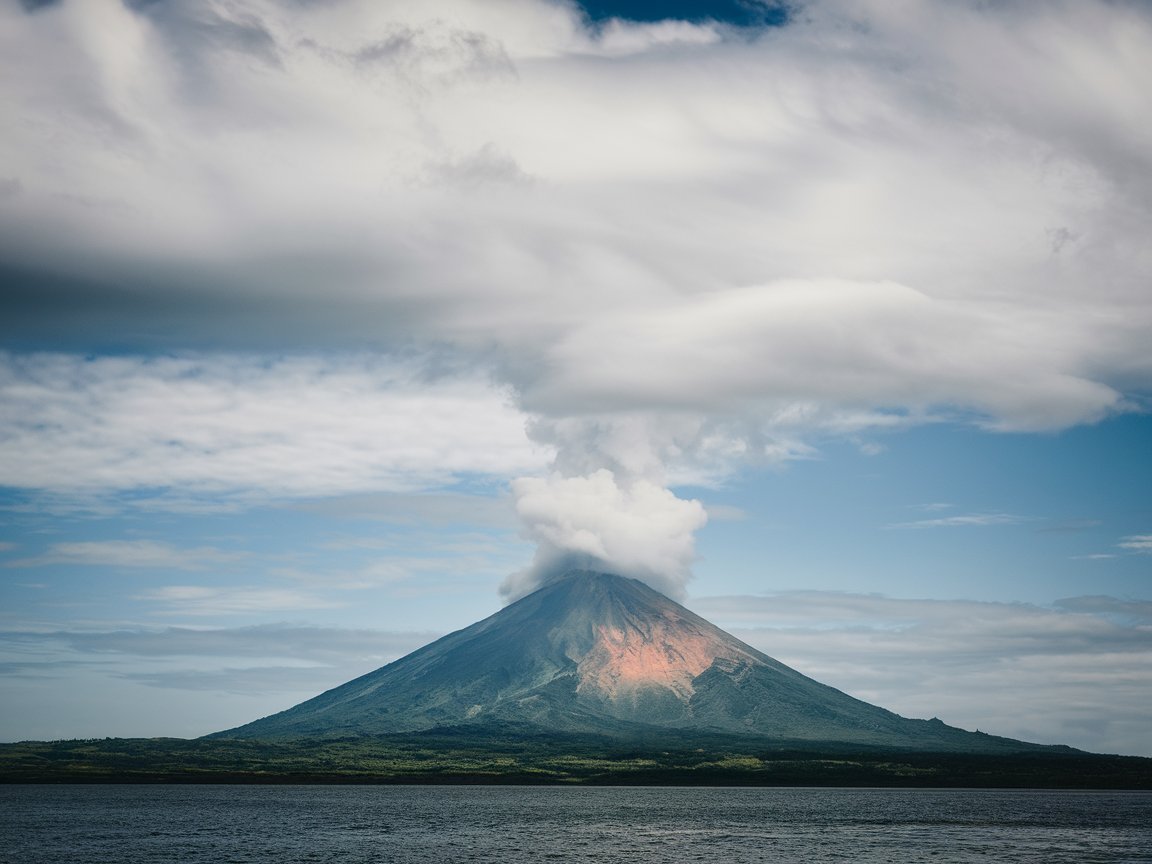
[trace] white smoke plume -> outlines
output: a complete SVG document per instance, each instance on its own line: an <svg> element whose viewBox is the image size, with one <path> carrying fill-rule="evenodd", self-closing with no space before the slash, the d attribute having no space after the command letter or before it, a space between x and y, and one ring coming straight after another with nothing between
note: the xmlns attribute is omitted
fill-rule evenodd
<svg viewBox="0 0 1152 864"><path fill-rule="evenodd" d="M668 489L643 478L619 478L606 467L582 476L564 476L556 472L545 478L523 477L512 482L517 509L528 537L537 543L537 552L530 567L507 578L501 591L514 599L574 567L605 570L641 579L671 597L683 599L694 553L694 532L708 520L700 501L680 499Z"/></svg>
<svg viewBox="0 0 1152 864"><path fill-rule="evenodd" d="M699 411L629 412L571 417L538 416L529 426L530 438L554 456L552 473L545 477L522 476L511 483L523 535L538 546L530 566L506 578L500 593L513 600L574 569L601 570L637 578L672 598L684 600L695 557L694 533L706 524L708 516L700 500L679 498L671 489L681 485L716 486L746 464L776 464L812 455L799 433L815 427L839 433L887 425L893 418L873 412L829 410L826 406L789 404L709 415Z"/></svg>
<svg viewBox="0 0 1152 864"><path fill-rule="evenodd" d="M555 453L552 472L546 477L521 477L513 481L512 488L524 536L538 545L531 565L507 578L500 591L514 600L572 569L595 569L638 578L671 597L683 599L694 558L694 534L708 519L701 502L679 498L668 486L688 482L708 482L729 472L732 456L745 459L747 447L736 430L719 430L700 415L626 413L575 418L539 418L528 427L533 440Z"/></svg>

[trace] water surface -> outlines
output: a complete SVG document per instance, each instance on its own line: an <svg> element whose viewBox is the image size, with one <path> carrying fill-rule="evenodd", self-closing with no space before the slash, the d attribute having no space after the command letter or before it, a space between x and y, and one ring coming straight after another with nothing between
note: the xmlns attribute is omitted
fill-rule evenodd
<svg viewBox="0 0 1152 864"><path fill-rule="evenodd" d="M1121 792L962 790L388 786L0 786L0 862L100 862L104 864L168 862L237 862L315 862L424 864L464 861L515 864L531 862L776 862L1029 862L1091 864L1095 862L1152 862L1152 793Z"/></svg>

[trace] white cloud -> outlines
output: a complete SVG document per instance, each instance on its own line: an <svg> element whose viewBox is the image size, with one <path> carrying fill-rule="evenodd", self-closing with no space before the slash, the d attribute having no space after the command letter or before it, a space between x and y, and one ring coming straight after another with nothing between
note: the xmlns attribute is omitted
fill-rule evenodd
<svg viewBox="0 0 1152 864"><path fill-rule="evenodd" d="M182 358L106 358L91 360L69 355L0 356L0 397L8 408L0 417L0 484L64 494L124 490L170 496L175 507L189 497L296 498L388 490L408 491L450 483L464 474L504 477L543 464L545 452L529 443L522 419L502 390L471 373L433 381L407 363L367 357L299 357L274 360L217 354Z"/></svg>
<svg viewBox="0 0 1152 864"><path fill-rule="evenodd" d="M1048 608L1029 604L887 598L876 595L807 591L755 596L697 598L689 605L751 644L808 675L865 700L911 717L938 717L953 725L1026 740L1068 744L1098 751L1152 755L1152 743L1146 723L1147 695L1152 684L1152 603L1103 597L1068 598Z"/></svg>
<svg viewBox="0 0 1152 864"><path fill-rule="evenodd" d="M769 408L805 402L864 410L877 405L901 405L926 415L939 405L971 407L994 419L988 423L1013 429L1056 428L1099 417L1119 405L1119 394L1111 388L1077 375L1062 363L1034 365L1031 358L1049 353L1049 329L1015 316L1012 327L978 308L932 297L900 284L813 279L777 282L680 299L667 298L656 310L642 305L580 324L548 353L556 375L541 381L541 390L527 389L527 403L558 413L565 398L602 409L629 407L725 410L727 406L761 400ZM973 340L982 345L979 352L972 351Z"/></svg>
<svg viewBox="0 0 1152 864"><path fill-rule="evenodd" d="M889 528L921 528L944 527L972 527L1017 524L1027 520L1023 517L1007 513L985 513L983 514L961 514L945 517L897 523L885 526Z"/></svg>
<svg viewBox="0 0 1152 864"><path fill-rule="evenodd" d="M676 46L707 45L720 42L722 37L717 26L710 24L699 25L677 20L668 20L653 22L630 22L619 19L611 19L600 28L596 53L602 53L612 57L647 53L662 46Z"/></svg>
<svg viewBox="0 0 1152 864"><path fill-rule="evenodd" d="M700 501L679 499L668 490L643 479L621 480L605 468L584 476L565 477L555 473L546 478L522 477L512 482L517 509L529 538L537 542L539 548L532 566L526 571L510 576L501 589L514 598L538 587L543 582L572 566L603 569L644 580L670 596L682 597L694 554L693 533L708 520Z"/></svg>
<svg viewBox="0 0 1152 864"><path fill-rule="evenodd" d="M116 567L133 567L163 569L193 569L237 559L238 553L229 553L210 547L180 548L164 543L146 540L107 540L97 541L66 542L53 544L40 556L9 561L5 567L25 567L58 564Z"/></svg>
<svg viewBox="0 0 1152 864"><path fill-rule="evenodd" d="M722 504L706 504L705 509L709 521L717 522L740 522L748 519L748 512L737 506Z"/></svg>
<svg viewBox="0 0 1152 864"><path fill-rule="evenodd" d="M32 276L12 297L12 326L87 343L103 321L125 342L322 348L433 343L495 359L531 410L554 416L639 409L744 418L762 432L797 404L807 417L792 437L850 411L864 424L884 417L964 416L996 429L1057 429L1126 409L1123 394L1150 382L1146 242L1152 207L1152 112L1143 88L1152 55L1152 18L1141 4L1101 2L1018 4L850 2L806 5L789 26L739 37L710 25L613 23L597 33L584 29L572 7L535 0L304 4L258 0L239 13L224 3L129 6L111 1L56 5L31 16L10 4L3 13L0 86L15 118L0 155L21 193L0 208L2 258Z"/></svg>
<svg viewBox="0 0 1152 864"><path fill-rule="evenodd" d="M135 599L155 602L161 606L160 614L206 616L259 613L264 616L276 612L335 608L345 605L307 592L288 589L235 586L231 587L214 587L198 585L173 585L142 593Z"/></svg>
<svg viewBox="0 0 1152 864"><path fill-rule="evenodd" d="M1148 535L1134 535L1126 537L1118 545L1120 548L1139 553L1152 553L1152 534Z"/></svg>

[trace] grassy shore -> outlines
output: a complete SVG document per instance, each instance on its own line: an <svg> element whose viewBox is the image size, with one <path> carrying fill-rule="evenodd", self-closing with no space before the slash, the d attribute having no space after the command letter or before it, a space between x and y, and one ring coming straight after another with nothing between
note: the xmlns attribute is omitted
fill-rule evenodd
<svg viewBox="0 0 1152 864"><path fill-rule="evenodd" d="M905 752L808 743L775 745L740 738L703 737L624 741L591 736L491 734L481 736L445 732L312 741L280 741L153 739L106 739L0 744L0 782L19 783L430 783L728 785L1152 789L1152 759L1088 754L1066 749L1005 755Z"/></svg>

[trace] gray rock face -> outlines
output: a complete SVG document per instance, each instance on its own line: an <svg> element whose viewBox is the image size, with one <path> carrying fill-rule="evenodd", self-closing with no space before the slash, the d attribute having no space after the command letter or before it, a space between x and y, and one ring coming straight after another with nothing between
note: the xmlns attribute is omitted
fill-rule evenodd
<svg viewBox="0 0 1152 864"><path fill-rule="evenodd" d="M748 735L779 741L839 742L904 748L982 752L1032 749L1033 745L960 730L937 721L909 720L812 680L751 647L640 582L610 574L574 571L476 624L446 636L390 664L285 711L210 737L268 739L366 736L470 725L490 729L505 724L531 724L555 731L627 735L669 729Z"/></svg>

